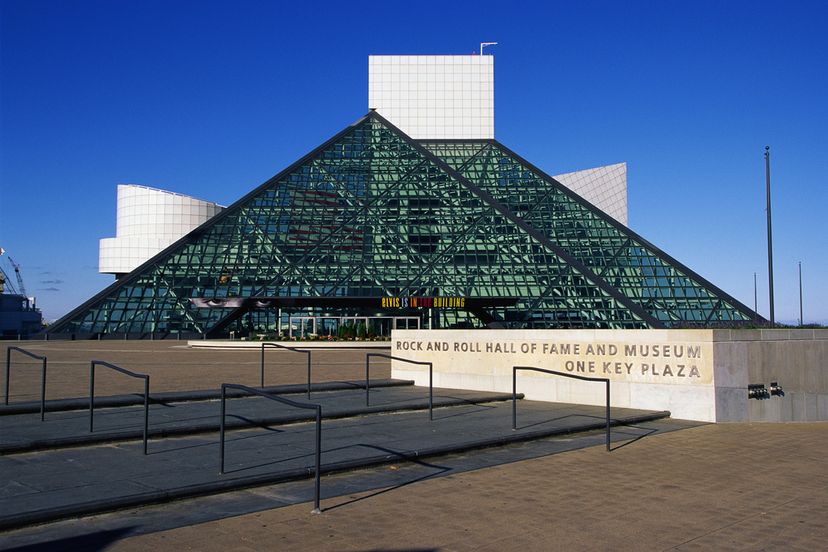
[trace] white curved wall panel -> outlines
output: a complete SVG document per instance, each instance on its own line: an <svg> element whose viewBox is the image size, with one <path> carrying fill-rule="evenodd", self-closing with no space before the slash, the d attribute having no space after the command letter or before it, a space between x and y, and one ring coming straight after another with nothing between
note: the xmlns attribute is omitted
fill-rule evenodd
<svg viewBox="0 0 828 552"><path fill-rule="evenodd" d="M214 203L175 193L136 185L118 185L117 196L116 237L100 239L99 260L99 272L119 274L129 272L165 248L221 211L223 207Z"/></svg>

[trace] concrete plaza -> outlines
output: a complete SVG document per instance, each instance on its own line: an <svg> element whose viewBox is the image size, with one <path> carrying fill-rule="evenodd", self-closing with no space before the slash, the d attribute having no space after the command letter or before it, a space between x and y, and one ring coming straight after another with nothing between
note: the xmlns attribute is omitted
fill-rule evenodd
<svg viewBox="0 0 828 552"><path fill-rule="evenodd" d="M801 424L732 424L706 425L661 433L640 432L626 443L617 441L609 454L599 445L522 460L507 450L497 465L425 477L406 461L356 473L324 477L322 486L341 490L336 496L325 496L322 515L311 515L308 501L239 515L228 505L243 492L131 510L0 533L0 549L21 550L355 550L821 550L828 544L828 423ZM161 391L210 388L226 380L256 385L259 358L256 352L191 351L169 342L31 342L18 345L49 357L50 399L83 396L91 357L151 375ZM364 352L319 352L319 381L361 378L364 372ZM138 532L131 529L139 518L153 515L167 521L187 510L199 510L209 500L227 513L207 522L195 520L172 529ZM285 369L269 372L268 384L302 383L304 376L301 359L288 359L288 353L272 353L274 365L284 363ZM12 400L32 400L37 397L37 364L27 378L12 372ZM127 377L123 383L114 378L100 394L137 392ZM352 484L361 477L373 478L370 486ZM436 458L433 464L449 464L449 459ZM376 377L388 377L387 364Z"/></svg>
<svg viewBox="0 0 828 552"><path fill-rule="evenodd" d="M599 446L396 487L387 492L371 492L328 500L323 515L309 515L310 504L297 505L121 540L107 550L257 550L677 550L824 550L828 544L828 470L824 469L828 450L828 423L810 424L739 424L709 425L643 438L608 454Z"/></svg>
<svg viewBox="0 0 828 552"><path fill-rule="evenodd" d="M7 346L17 346L48 359L47 400L88 396L90 360L109 362L129 370L151 376L151 393L211 389L217 389L223 383L259 384L261 355L260 349L196 349L187 347L186 341L139 341L105 340L101 341L38 341L4 342L0 349L5 356ZM313 382L365 379L365 350L328 350L313 351ZM306 358L302 353L267 348L266 353L266 385L281 385L306 382ZM40 400L40 362L13 351L10 384L10 402ZM96 371L96 395L100 396L142 392L141 382L110 371L101 369ZM390 362L382 357L371 361L371 378L390 378Z"/></svg>

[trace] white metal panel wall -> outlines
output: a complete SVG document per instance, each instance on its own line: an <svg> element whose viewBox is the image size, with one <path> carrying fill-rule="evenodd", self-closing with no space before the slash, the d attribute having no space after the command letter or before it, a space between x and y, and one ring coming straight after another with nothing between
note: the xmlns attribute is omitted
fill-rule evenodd
<svg viewBox="0 0 828 552"><path fill-rule="evenodd" d="M439 56L393 56L369 56L369 106L414 139L490 139L494 137L494 92L493 55Z"/></svg>
<svg viewBox="0 0 828 552"><path fill-rule="evenodd" d="M627 172L626 163L620 163L554 176L553 178L617 220L623 224L628 226L627 179Z"/></svg>

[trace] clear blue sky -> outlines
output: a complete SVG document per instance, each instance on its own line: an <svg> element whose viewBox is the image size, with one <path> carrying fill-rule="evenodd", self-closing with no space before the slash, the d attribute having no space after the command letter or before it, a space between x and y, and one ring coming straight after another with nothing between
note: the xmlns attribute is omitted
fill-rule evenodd
<svg viewBox="0 0 828 552"><path fill-rule="evenodd" d="M828 322L828 32L828 2L807 2L430 2L124 1L0 0L0 243L21 266L29 293L36 295L47 319L58 318L113 280L97 273L98 239L115 235L116 184L137 183L229 204L367 112L367 58L369 54L469 54L483 41L495 41L495 138L552 174L627 161L631 228L747 304L753 306L753 272L759 273L759 313L768 314L763 147L772 146L776 319L795 322L799 317L797 262L803 261L806 322Z"/></svg>

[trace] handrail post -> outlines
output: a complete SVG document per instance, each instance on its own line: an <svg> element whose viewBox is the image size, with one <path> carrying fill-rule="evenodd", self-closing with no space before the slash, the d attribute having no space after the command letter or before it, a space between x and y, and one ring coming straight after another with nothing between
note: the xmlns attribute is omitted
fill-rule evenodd
<svg viewBox="0 0 828 552"><path fill-rule="evenodd" d="M365 384L366 394L366 398L365 402L366 406L370 406L370 361L371 357L380 357L412 364L421 365L428 365L429 369L429 395L428 399L429 419L433 422L433 363L428 361L417 361L393 356L380 353L366 353Z"/></svg>
<svg viewBox="0 0 828 552"><path fill-rule="evenodd" d="M433 365L430 361L429 364L429 417L430 421L433 421Z"/></svg>
<svg viewBox="0 0 828 552"><path fill-rule="evenodd" d="M512 383L512 429L516 430L516 384L516 377L517 367L513 366Z"/></svg>
<svg viewBox="0 0 828 552"><path fill-rule="evenodd" d="M314 509L311 513L321 513L320 499L321 477L321 452L322 406L318 404L307 404L294 401L278 396L269 394L261 390L239 384L221 383L221 402L220 425L219 431L220 435L220 467L219 474L223 475L225 471L225 436L226 428L225 424L226 410L226 388L233 388L274 401L298 408L304 409L315 410L315 426L316 430L315 443L315 480Z"/></svg>
<svg viewBox="0 0 828 552"><path fill-rule="evenodd" d="M610 428L610 383L608 378L606 384L606 449L609 453L611 449L610 441L611 439Z"/></svg>
<svg viewBox="0 0 828 552"><path fill-rule="evenodd" d="M95 366L95 362L91 360L90 367L90 377L89 414L89 431L93 433L93 427L94 395L94 384Z"/></svg>
<svg viewBox="0 0 828 552"><path fill-rule="evenodd" d="M148 374L145 378L144 397L144 416L143 439L143 454L146 455L148 454L148 425L149 403L149 387L150 377Z"/></svg>
<svg viewBox="0 0 828 552"><path fill-rule="evenodd" d="M267 345L278 349L285 349L294 352L302 353L307 355L307 388L306 392L308 400L311 396L312 376L312 350L303 350L277 344L278 343L268 343L262 342L261 347L260 374L260 387L264 389L265 373L265 349Z"/></svg>
<svg viewBox="0 0 828 552"><path fill-rule="evenodd" d="M311 396L311 352L307 350L307 399L310 400Z"/></svg>
<svg viewBox="0 0 828 552"><path fill-rule="evenodd" d="M46 386L46 382L47 360L45 356L42 361L41 388L41 421L45 421L45 404Z"/></svg>
<svg viewBox="0 0 828 552"><path fill-rule="evenodd" d="M220 469L219 474L224 474L224 464L225 442L225 411L226 389L225 384L222 384L221 389L221 406L220 429Z"/></svg>
<svg viewBox="0 0 828 552"><path fill-rule="evenodd" d="M149 392L150 376L146 374L139 374L114 365L104 361L92 360L90 364L89 403L89 429L90 433L94 431L94 404L95 382L95 370L97 363L114 371L119 372L131 377L144 380L144 412L143 435L143 453L148 455L148 429L149 407Z"/></svg>
<svg viewBox="0 0 828 552"><path fill-rule="evenodd" d="M5 395L4 404L7 405L9 404L9 383L10 367L11 347L7 348L5 371Z"/></svg>
<svg viewBox="0 0 828 552"><path fill-rule="evenodd" d="M366 393L365 400L366 407L369 406L370 381L369 377L369 369L370 359L373 353L368 353L366 356L366 365L365 369L366 381L365 389Z"/></svg>
<svg viewBox="0 0 828 552"><path fill-rule="evenodd" d="M4 404L8 407L10 395L10 377L11 355L13 350L17 351L26 356L41 361L41 396L40 401L41 421L45 421L45 392L46 380L47 358L46 356L37 355L31 352L16 346L9 346L6 350L5 379L4 390Z"/></svg>
<svg viewBox="0 0 828 552"><path fill-rule="evenodd" d="M517 429L516 422L516 376L517 370L526 370L538 372L586 381L603 382L606 384L606 408L605 412L606 420L606 451L611 452L611 429L610 382L609 378L599 378L583 376L528 366L513 366L512 387L512 412L513 430Z"/></svg>
<svg viewBox="0 0 828 552"><path fill-rule="evenodd" d="M322 409L321 405L316 405L316 440L315 463L315 491L314 510L311 512L317 514L321 513L320 499L321 479L321 429Z"/></svg>

